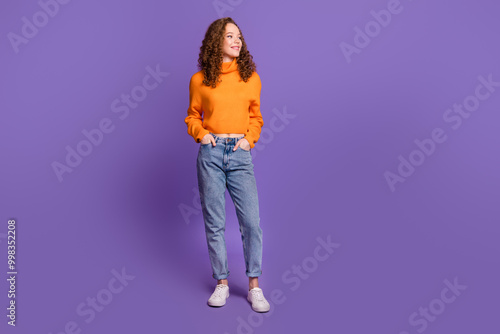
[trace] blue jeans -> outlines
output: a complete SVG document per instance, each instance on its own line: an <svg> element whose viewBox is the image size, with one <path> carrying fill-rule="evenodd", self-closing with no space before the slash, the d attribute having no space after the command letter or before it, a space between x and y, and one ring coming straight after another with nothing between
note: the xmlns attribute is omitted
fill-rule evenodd
<svg viewBox="0 0 500 334"><path fill-rule="evenodd" d="M244 136L236 138L223 138L210 133L216 141L215 148L212 143L200 144L197 160L197 175L207 243L214 279L226 279L229 275L225 237L225 192L227 188L235 206L243 247L247 277L259 277L262 273L261 267L262 259L262 231L259 224L260 222L258 196L252 161L251 151L240 148L233 152L234 145Z"/></svg>

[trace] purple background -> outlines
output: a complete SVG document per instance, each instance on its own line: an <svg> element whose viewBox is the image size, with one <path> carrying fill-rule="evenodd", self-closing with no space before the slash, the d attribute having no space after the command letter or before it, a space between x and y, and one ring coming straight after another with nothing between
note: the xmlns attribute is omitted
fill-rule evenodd
<svg viewBox="0 0 500 334"><path fill-rule="evenodd" d="M0 218L1 279L0 283L1 333L61 333L69 321L75 321L83 333L293 333L316 332L343 333L498 333L499 272L499 201L500 88L496 88L455 131L443 118L444 111L474 94L479 75L500 82L498 1L401 1L402 11L348 62L340 49L341 42L354 44L355 29L375 20L369 11L386 9L388 1L234 1L222 15L232 17L241 28L262 80L261 110L266 129L253 151L264 240L263 274L259 283L269 300L274 289L282 290L285 301L273 306L273 313L259 318L245 299L247 287L242 249L234 206L227 194L227 238L231 295L225 308L211 309L205 304L214 287L199 204L195 164L198 148L186 126L190 76L196 72L197 55L207 26L220 16L211 1L71 1L60 8L27 44L21 44L16 54L7 36L9 32L20 34L24 15L31 21L41 7L37 2L3 1L0 10L1 53L0 88L0 143L1 151ZM403 183L397 183L393 192L383 176L386 171L397 173L399 154L407 159L417 147L413 140L429 138L434 128L442 128L447 137ZM95 129L103 118L109 118L115 127L60 183L51 165L54 161L65 162L67 144L74 149L85 138L81 131ZM6 241L7 219L17 220L17 327L7 326ZM142 83L147 67L157 67L170 74L123 120L110 107L113 101ZM89 297L104 296L114 269L135 276L89 323L75 309ZM325 261L318 264L296 290L282 276L295 265L310 264L318 238L328 237L341 246ZM455 280L468 287L424 328L409 323L409 317L421 307L438 306L444 280ZM293 116L279 131L270 124L283 110Z"/></svg>

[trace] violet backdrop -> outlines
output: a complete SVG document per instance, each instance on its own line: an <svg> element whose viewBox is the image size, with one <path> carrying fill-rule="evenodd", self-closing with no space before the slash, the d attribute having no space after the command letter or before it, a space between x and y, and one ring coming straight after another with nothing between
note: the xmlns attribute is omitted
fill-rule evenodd
<svg viewBox="0 0 500 334"><path fill-rule="evenodd" d="M207 1L3 1L0 7L0 72L0 164L1 333L386 333L498 333L499 290L500 88L499 2L489 0L437 1L261 1L225 0ZM197 187L195 163L199 145L187 134L186 123L190 78L195 72L199 49L206 29L214 19L230 15L241 28L262 80L261 111L264 118L263 134L253 151L264 241L263 268L260 284L273 307L269 314L254 314L245 298L247 289L241 241L234 207L227 192L227 237L231 295L223 308L211 309L205 304L216 283L211 274ZM16 327L8 326L7 221L16 220ZM132 96L128 104L121 100L124 93Z"/></svg>

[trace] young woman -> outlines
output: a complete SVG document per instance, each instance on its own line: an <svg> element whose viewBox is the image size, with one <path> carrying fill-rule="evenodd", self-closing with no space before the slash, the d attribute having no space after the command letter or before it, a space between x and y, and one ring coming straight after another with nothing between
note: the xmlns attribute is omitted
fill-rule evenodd
<svg viewBox="0 0 500 334"><path fill-rule="evenodd" d="M197 176L205 228L206 237L213 274L218 283L208 301L209 306L224 306L229 295L227 254L224 234L225 230L225 192L227 188L235 206L243 245L246 273L249 280L249 289L247 298L255 312L268 312L270 306L258 284L258 278L262 273L261 267L262 257L262 232L260 224L258 197L251 152L260 136L263 120L260 110L260 101L261 81L244 39L236 23L230 17L215 20L207 30L200 51L198 62L199 71L192 76L190 82L190 102L185 121L188 133L200 145L197 160Z"/></svg>

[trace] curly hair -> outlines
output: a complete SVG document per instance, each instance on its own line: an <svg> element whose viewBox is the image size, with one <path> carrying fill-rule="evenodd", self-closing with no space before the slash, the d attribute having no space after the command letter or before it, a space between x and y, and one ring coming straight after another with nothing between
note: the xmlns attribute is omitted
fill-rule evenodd
<svg viewBox="0 0 500 334"><path fill-rule="evenodd" d="M222 44L224 39L226 24L231 23L239 28L232 18L226 17L217 20L211 23L206 32L200 48L198 63L198 68L204 72L204 78L203 83L208 86L216 87L217 83L221 82L220 78L219 78L223 61ZM242 32L240 29L242 43L239 55L237 58L238 71L242 80L246 83L254 71L256 71L256 65L253 61L253 57L249 52Z"/></svg>

